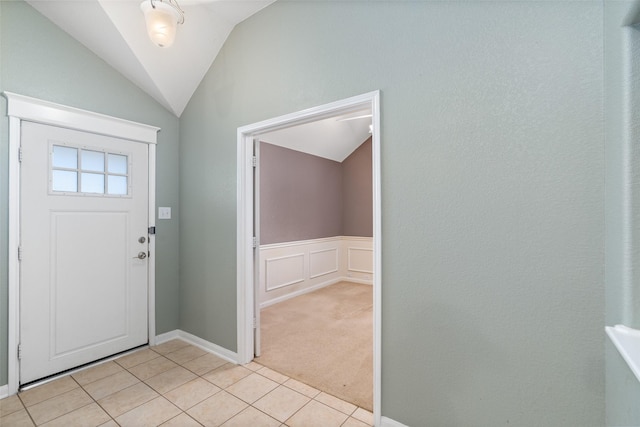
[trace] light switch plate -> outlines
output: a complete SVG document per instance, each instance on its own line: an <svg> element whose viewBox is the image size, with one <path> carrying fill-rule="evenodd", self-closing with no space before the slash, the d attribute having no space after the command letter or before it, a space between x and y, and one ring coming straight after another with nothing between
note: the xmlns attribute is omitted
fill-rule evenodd
<svg viewBox="0 0 640 427"><path fill-rule="evenodd" d="M158 219L171 219L171 207L159 207L158 210Z"/></svg>

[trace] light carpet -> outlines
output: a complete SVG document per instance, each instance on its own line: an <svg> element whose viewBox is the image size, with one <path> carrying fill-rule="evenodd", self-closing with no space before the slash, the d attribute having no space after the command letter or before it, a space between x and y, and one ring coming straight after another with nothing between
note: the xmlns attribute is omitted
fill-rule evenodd
<svg viewBox="0 0 640 427"><path fill-rule="evenodd" d="M372 286L347 282L340 282L310 293L299 296L265 308L261 312L261 356L255 360L261 364L372 412L373 388L373 317Z"/></svg>

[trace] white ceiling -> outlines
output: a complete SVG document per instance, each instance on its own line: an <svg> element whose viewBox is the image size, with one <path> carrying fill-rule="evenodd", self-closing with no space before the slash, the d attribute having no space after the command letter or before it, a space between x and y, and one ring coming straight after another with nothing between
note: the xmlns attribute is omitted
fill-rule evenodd
<svg viewBox="0 0 640 427"><path fill-rule="evenodd" d="M371 109L367 109L312 122L263 134L258 137L261 141L336 161L341 163L346 158L369 137L369 126L371 122Z"/></svg>
<svg viewBox="0 0 640 427"><path fill-rule="evenodd" d="M179 118L193 94L209 69L227 38L236 25L276 0L177 0L185 15L185 23L178 26L175 43L170 48L160 48L153 44L147 35L144 16L140 8L141 0L25 0L33 7L129 79ZM336 117L277 131L262 137L267 142L341 162L363 142L368 138L370 118L337 121ZM371 113L353 112L345 116L355 116Z"/></svg>
<svg viewBox="0 0 640 427"><path fill-rule="evenodd" d="M147 36L143 12L139 9L142 0L25 0L33 7L116 69L177 116L181 115L188 102L235 25L272 3L275 0L191 0L177 1L185 13L185 23L178 27L175 43L169 48L160 48L153 44Z"/></svg>

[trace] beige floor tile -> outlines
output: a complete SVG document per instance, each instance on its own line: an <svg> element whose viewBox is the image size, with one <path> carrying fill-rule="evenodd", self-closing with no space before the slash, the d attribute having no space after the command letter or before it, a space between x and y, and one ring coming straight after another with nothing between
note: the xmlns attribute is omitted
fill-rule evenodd
<svg viewBox="0 0 640 427"><path fill-rule="evenodd" d="M181 413L181 414L162 424L161 423L161 427L201 427L201 424L197 422L192 418L185 413Z"/></svg>
<svg viewBox="0 0 640 427"><path fill-rule="evenodd" d="M201 378L197 378L185 384L170 391L163 396L183 410L186 410L219 392L220 388Z"/></svg>
<svg viewBox="0 0 640 427"><path fill-rule="evenodd" d="M115 360L119 365L127 369L140 364L151 360L160 357L160 354L155 352L148 348L146 348L127 355L121 357Z"/></svg>
<svg viewBox="0 0 640 427"><path fill-rule="evenodd" d="M93 402L91 398L82 388L77 388L29 407L27 409L36 424L39 425L59 417Z"/></svg>
<svg viewBox="0 0 640 427"><path fill-rule="evenodd" d="M264 367L258 371L257 372L257 373L270 379L280 384L281 384L289 380L289 377L266 367Z"/></svg>
<svg viewBox="0 0 640 427"><path fill-rule="evenodd" d="M180 414L181 410L162 397L158 397L150 401L117 417L116 422L122 427L136 427L157 426Z"/></svg>
<svg viewBox="0 0 640 427"><path fill-rule="evenodd" d="M24 405L28 407L53 397L69 391L75 388L79 388L79 385L69 375L20 393L19 396Z"/></svg>
<svg viewBox="0 0 640 427"><path fill-rule="evenodd" d="M0 400L0 417L2 417L25 408L17 395L14 395Z"/></svg>
<svg viewBox="0 0 640 427"><path fill-rule="evenodd" d="M111 420L107 422L97 427L119 427L117 423L113 420Z"/></svg>
<svg viewBox="0 0 640 427"><path fill-rule="evenodd" d="M245 402L224 391L220 392L200 403L186 412L197 421L207 427L216 427L222 424L249 406Z"/></svg>
<svg viewBox="0 0 640 427"><path fill-rule="evenodd" d="M251 404L277 387L278 387L278 383L255 373L252 374L242 379L230 386L226 388L226 391L241 399L246 402Z"/></svg>
<svg viewBox="0 0 640 427"><path fill-rule="evenodd" d="M244 365L243 366L248 369L255 372L263 368L263 365L261 365L253 361L249 363Z"/></svg>
<svg viewBox="0 0 640 427"><path fill-rule="evenodd" d="M25 408L11 413L5 416L0 417L0 426L5 427L30 427L35 426Z"/></svg>
<svg viewBox="0 0 640 427"><path fill-rule="evenodd" d="M226 388L252 373L252 371L241 366L230 363L224 365L203 376L206 380L211 382L221 388Z"/></svg>
<svg viewBox="0 0 640 427"><path fill-rule="evenodd" d="M288 379L283 385L292 389L308 397L313 398L319 394L320 394L320 390L318 390L308 385L294 379Z"/></svg>
<svg viewBox="0 0 640 427"><path fill-rule="evenodd" d="M180 366L174 368L159 374L145 381L145 383L161 394L163 394L184 384L198 377L190 371Z"/></svg>
<svg viewBox="0 0 640 427"><path fill-rule="evenodd" d="M370 427L374 424L368 424L354 418L350 417L349 417L346 422L341 426L344 427Z"/></svg>
<svg viewBox="0 0 640 427"><path fill-rule="evenodd" d="M168 341L153 347L151 347L152 350L160 354L164 355L178 350L191 344L179 339L174 339L169 341Z"/></svg>
<svg viewBox="0 0 640 427"><path fill-rule="evenodd" d="M75 410L42 425L45 427L94 427L99 426L110 420L109 415L95 402Z"/></svg>
<svg viewBox="0 0 640 427"><path fill-rule="evenodd" d="M284 386L280 386L275 389L254 403L253 406L282 422L286 421L289 418L297 411L309 402L310 398Z"/></svg>
<svg viewBox="0 0 640 427"><path fill-rule="evenodd" d="M373 413L366 410L362 408L357 408L356 410L351 416L369 425L373 425L374 423L374 418Z"/></svg>
<svg viewBox="0 0 640 427"><path fill-rule="evenodd" d="M214 355L210 353L206 353L206 354L195 359L189 361L181 365L198 375L202 375L215 369L229 362Z"/></svg>
<svg viewBox="0 0 640 427"><path fill-rule="evenodd" d="M176 363L164 357L158 357L138 365L129 368L129 373L130 372L141 380L144 381L156 375L174 368L178 366Z"/></svg>
<svg viewBox="0 0 640 427"><path fill-rule="evenodd" d="M108 413L111 417L115 418L141 405L154 399L159 396L158 393L142 382L140 382L130 387L124 389L110 395L97 401Z"/></svg>
<svg viewBox="0 0 640 427"><path fill-rule="evenodd" d="M119 365L112 361L110 361L72 374L73 379L74 379L82 386L101 379L112 375L117 373L123 371L123 368Z"/></svg>
<svg viewBox="0 0 640 427"><path fill-rule="evenodd" d="M294 427L339 427L347 420L348 416L336 410L316 401L312 400L299 411L286 421L287 426Z"/></svg>
<svg viewBox="0 0 640 427"><path fill-rule="evenodd" d="M245 427L249 426L272 427L276 427L280 426L280 422L272 418L260 411L252 407L249 407L223 424L222 427Z"/></svg>
<svg viewBox="0 0 640 427"><path fill-rule="evenodd" d="M314 399L329 406L345 414L350 415L357 409L357 406L345 401L328 394L324 392L322 392Z"/></svg>
<svg viewBox="0 0 640 427"><path fill-rule="evenodd" d="M204 355L208 353L197 346L189 345L174 352L168 353L164 356L169 359L181 365L187 362Z"/></svg>
<svg viewBox="0 0 640 427"><path fill-rule="evenodd" d="M127 371L122 371L110 376L91 383L84 386L84 388L95 400L99 400L105 397L138 383L139 381L136 377Z"/></svg>

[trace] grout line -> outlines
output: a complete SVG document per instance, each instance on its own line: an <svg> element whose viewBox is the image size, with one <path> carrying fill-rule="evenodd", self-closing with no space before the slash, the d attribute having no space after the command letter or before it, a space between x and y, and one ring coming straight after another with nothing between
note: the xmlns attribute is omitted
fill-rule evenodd
<svg viewBox="0 0 640 427"><path fill-rule="evenodd" d="M347 416L345 423L351 418L365 424L365 422L353 417L353 415L360 407L356 405L354 410L349 414L315 399L323 393L322 391L298 380L295 380L318 391L318 393L313 397L308 396L286 385L287 381L295 379L256 362L255 363L261 366L256 370L252 370L242 365L238 365L250 370L252 374L253 372L276 383L277 387L282 386L309 399L309 401L307 402L289 416L285 421L281 421L264 411L253 405L255 403L273 391L272 389L252 403L244 402L248 405L240 411L229 418L226 422L232 419L250 407L256 410L274 420L286 426L286 423L299 412L313 401ZM201 379L213 385L219 389L216 393L199 401L188 408L184 410L176 405L164 395L184 385L184 383L162 394L158 392L150 386L144 381L134 375L130 370L130 369L140 365L140 364L147 363L158 358L154 358L127 368L119 364L118 364L122 369L135 377L139 381L136 383L129 386L124 389L116 391L108 396L104 396L104 398L132 387L140 383L145 385L155 392L158 396L153 398L161 397L180 410L180 413L170 419L180 416L184 414L199 424L202 424L186 412L187 411L222 391L224 391L241 400L243 400L226 390L235 384L240 380L234 382L227 387L223 388L205 379L204 376L209 374L224 365L224 364L210 370L200 375L185 367L181 364L174 362L178 366L182 367L192 373L197 377L190 381ZM60 415L60 417L85 407L95 402L107 415L111 421L118 424L115 418L95 399L87 391L74 377L69 374L72 380L76 383L79 388L89 396L92 402L65 414ZM265 368L269 369L287 378L284 382L280 383L260 373L259 371ZM183 346L174 351L162 354L156 352L150 347L146 347L165 359L172 360L165 356L185 348ZM28 415L34 424L36 424L28 409L18 394L18 398L24 410L26 410ZM136 407L132 408L120 415L123 415L140 407L149 402L148 401L142 403ZM330 394L325 392L328 395L347 403L353 404ZM61 393L57 395L45 400L45 401L63 394L65 393ZM154 377L161 374L163 372L154 375ZM188 363L189 361L183 362Z"/></svg>

